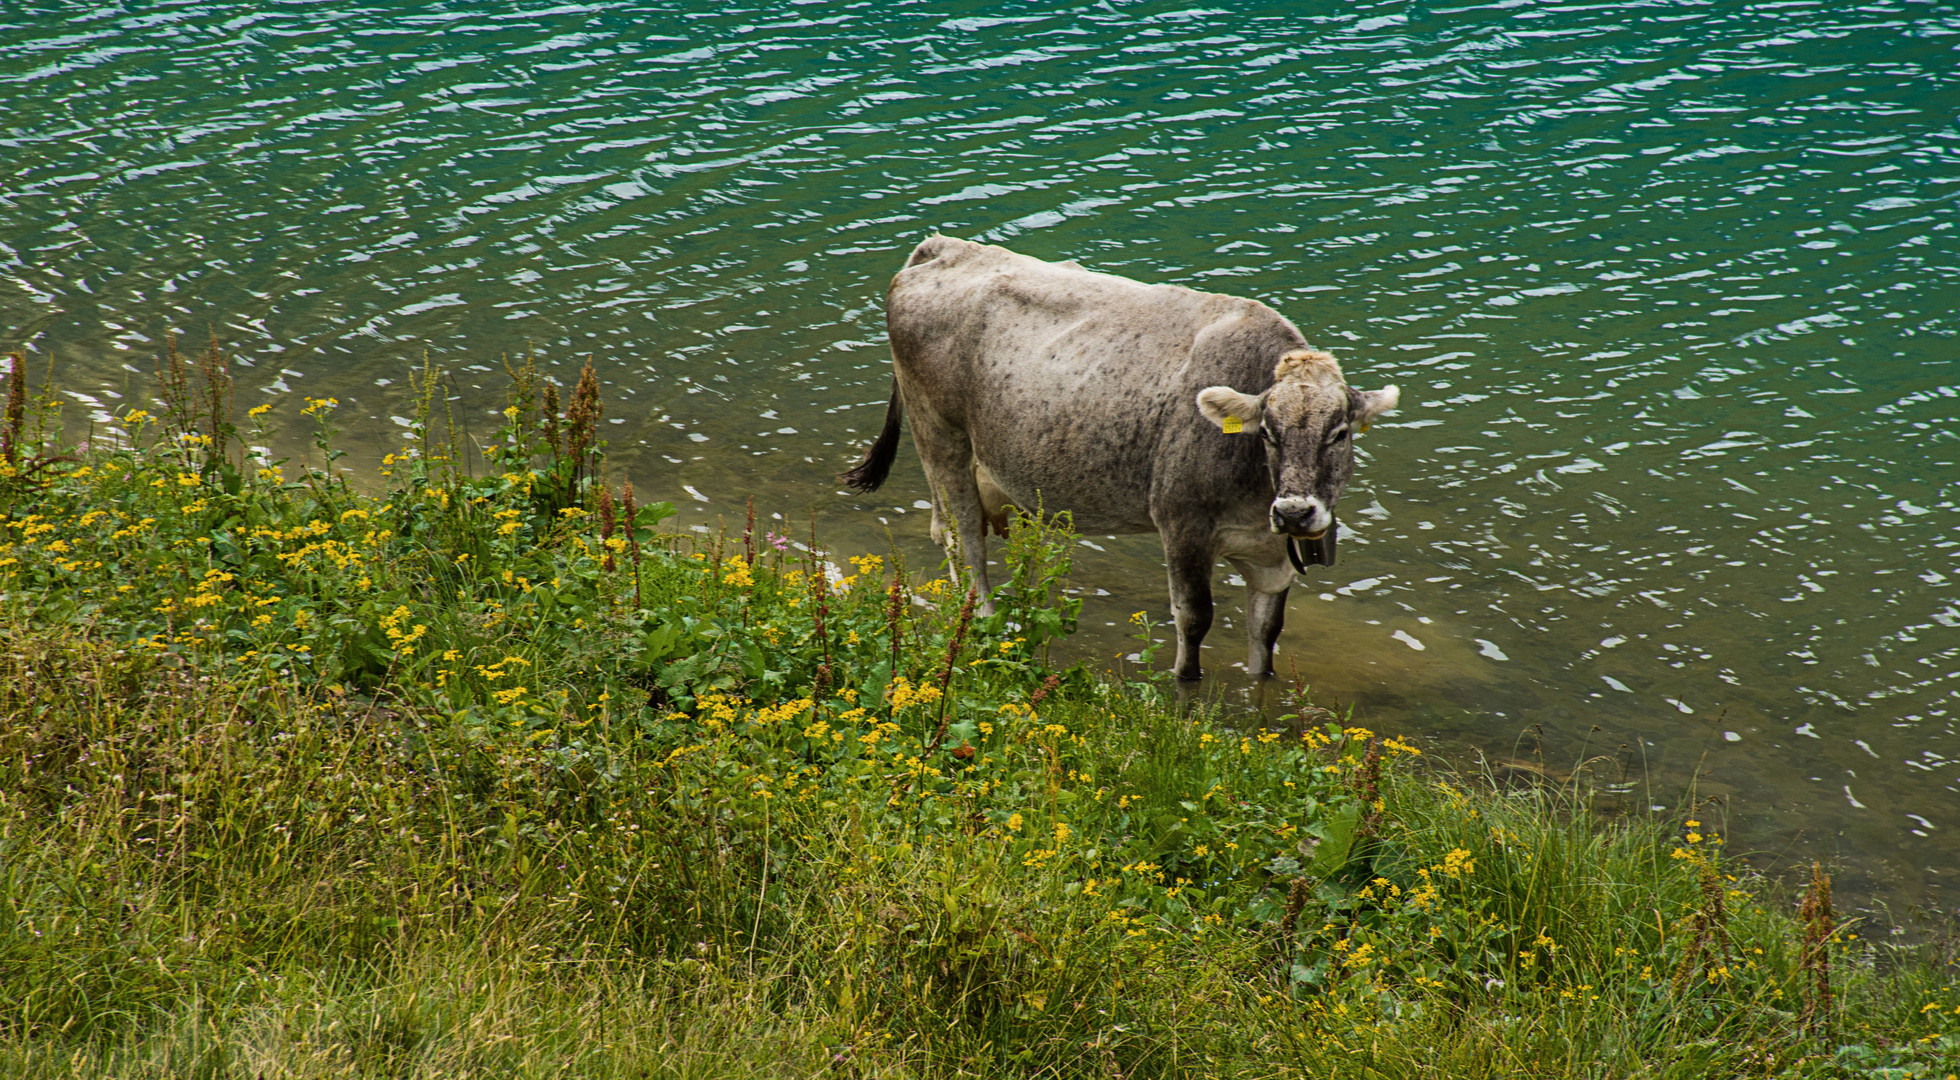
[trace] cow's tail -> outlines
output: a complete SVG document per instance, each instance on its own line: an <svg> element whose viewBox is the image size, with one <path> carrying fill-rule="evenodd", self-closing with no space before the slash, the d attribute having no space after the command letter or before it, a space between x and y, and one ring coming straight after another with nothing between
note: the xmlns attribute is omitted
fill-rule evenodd
<svg viewBox="0 0 1960 1080"><path fill-rule="evenodd" d="M858 465L841 476L842 483L861 493L868 493L880 487L888 476L897 453L903 408L895 378L883 427L877 439L866 451L862 460Z"/></svg>

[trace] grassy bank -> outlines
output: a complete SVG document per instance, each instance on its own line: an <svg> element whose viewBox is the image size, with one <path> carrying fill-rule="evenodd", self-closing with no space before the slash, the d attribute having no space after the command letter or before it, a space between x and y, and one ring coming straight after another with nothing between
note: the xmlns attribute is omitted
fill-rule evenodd
<svg viewBox="0 0 1960 1080"><path fill-rule="evenodd" d="M382 474L357 487L333 474L332 402L232 425L223 360L166 365L155 417L130 413L117 440L65 455L33 434L38 407L16 379L0 454L0 1073L30 1076L1685 1076L1920 1077L1960 1071L1960 998L1950 954L1869 944L1832 911L1820 876L1801 911L1728 862L1703 821L1606 820L1550 790L1503 791L1430 765L1415 749L1303 704L1274 728L1242 730L1170 707L1155 684L1048 671L1042 646L1072 628L1065 531L1017 524L998 615L980 620L959 585L907 574L891 555L844 558L763 528L703 539L662 534L666 513L606 484L594 380L566 400L522 368L483 475L463 475L430 397ZM253 447L271 421L313 428L316 468L273 463Z"/></svg>

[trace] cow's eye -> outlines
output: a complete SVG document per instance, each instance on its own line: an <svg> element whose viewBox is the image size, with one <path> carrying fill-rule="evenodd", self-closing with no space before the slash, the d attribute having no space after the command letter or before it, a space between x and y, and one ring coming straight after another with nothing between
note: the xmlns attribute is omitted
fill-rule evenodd
<svg viewBox="0 0 1960 1080"><path fill-rule="evenodd" d="M1270 425L1262 425L1261 430L1261 437L1268 445L1277 447L1280 443Z"/></svg>
<svg viewBox="0 0 1960 1080"><path fill-rule="evenodd" d="M1328 435L1327 440L1330 444L1339 442L1349 437L1350 429L1344 425L1335 429Z"/></svg>

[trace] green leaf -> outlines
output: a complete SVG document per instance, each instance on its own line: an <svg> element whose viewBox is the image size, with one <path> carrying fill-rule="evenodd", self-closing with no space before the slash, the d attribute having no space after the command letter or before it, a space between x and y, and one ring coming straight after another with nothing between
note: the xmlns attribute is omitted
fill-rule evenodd
<svg viewBox="0 0 1960 1080"><path fill-rule="evenodd" d="M686 634L683 628L674 624L659 624L645 632L641 640L641 648L637 662L644 666L650 666L670 656Z"/></svg>
<svg viewBox="0 0 1960 1080"><path fill-rule="evenodd" d="M637 508L633 524L637 528L653 528L660 522L674 515L677 511L671 502L662 501L642 506Z"/></svg>
<svg viewBox="0 0 1960 1080"><path fill-rule="evenodd" d="M1327 878L1347 864L1354 836L1360 822L1362 812L1360 806L1351 804L1342 808L1327 818L1322 826L1320 843L1315 849L1308 870L1316 877Z"/></svg>
<svg viewBox="0 0 1960 1080"><path fill-rule="evenodd" d="M970 718L949 725L946 738L943 745L956 748L963 743L975 743L979 738L976 721Z"/></svg>
<svg viewBox="0 0 1960 1080"><path fill-rule="evenodd" d="M860 693L860 703L873 708L882 708L885 704L887 693L891 679L891 667L889 659L875 664L866 670L859 683Z"/></svg>

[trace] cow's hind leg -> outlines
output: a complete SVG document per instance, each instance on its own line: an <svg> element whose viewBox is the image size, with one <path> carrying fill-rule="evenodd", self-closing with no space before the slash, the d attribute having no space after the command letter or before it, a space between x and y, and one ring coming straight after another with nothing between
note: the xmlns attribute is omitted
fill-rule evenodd
<svg viewBox="0 0 1960 1080"><path fill-rule="evenodd" d="M1200 647L1213 621L1211 577L1215 553L1209 534L1185 535L1167 529L1163 535L1173 617L1177 636L1177 655L1173 670L1179 679L1194 680L1201 678Z"/></svg>
<svg viewBox="0 0 1960 1080"><path fill-rule="evenodd" d="M986 516L975 473L971 445L965 433L920 416L922 411L913 411L913 436L932 495L933 511L932 538L948 549L949 556L966 565L981 602L979 614L991 614L990 587L986 565Z"/></svg>
<svg viewBox="0 0 1960 1080"><path fill-rule="evenodd" d="M1254 676L1268 676L1274 674L1273 651L1283 626L1287 598L1294 575L1290 567L1283 559L1264 566L1236 557L1230 561L1247 583L1246 607L1248 642L1247 673Z"/></svg>

